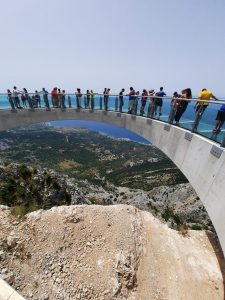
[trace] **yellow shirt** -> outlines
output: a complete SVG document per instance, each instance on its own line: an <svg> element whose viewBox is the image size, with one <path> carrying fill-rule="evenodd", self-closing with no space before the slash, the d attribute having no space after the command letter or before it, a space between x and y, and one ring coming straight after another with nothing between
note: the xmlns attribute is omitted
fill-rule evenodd
<svg viewBox="0 0 225 300"><path fill-rule="evenodd" d="M206 90L204 91L202 91L199 95L199 99L204 100L209 100L211 99L213 95L210 91ZM204 105L205 106L209 105L209 103L207 102L198 102L197 105L198 106Z"/></svg>

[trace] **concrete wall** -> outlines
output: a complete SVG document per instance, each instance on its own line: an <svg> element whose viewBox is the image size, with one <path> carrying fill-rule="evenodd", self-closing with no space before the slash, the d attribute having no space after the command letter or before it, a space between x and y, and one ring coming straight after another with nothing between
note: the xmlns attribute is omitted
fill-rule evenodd
<svg viewBox="0 0 225 300"><path fill-rule="evenodd" d="M225 227L225 151L213 142L196 134L191 134L187 131L181 128L175 126L171 126L160 121L113 112L108 112L84 110L69 109L64 111L60 109L51 109L51 111L37 109L34 111L22 110L14 112L4 110L0 111L0 131L30 124L58 120L94 120L113 124L130 130L150 141L167 155L177 166L187 178L199 196L205 207L217 232L224 254L225 252L225 235L224 231Z"/></svg>
<svg viewBox="0 0 225 300"><path fill-rule="evenodd" d="M20 296L17 292L4 281L1 278L0 280L0 300L24 300L24 298Z"/></svg>

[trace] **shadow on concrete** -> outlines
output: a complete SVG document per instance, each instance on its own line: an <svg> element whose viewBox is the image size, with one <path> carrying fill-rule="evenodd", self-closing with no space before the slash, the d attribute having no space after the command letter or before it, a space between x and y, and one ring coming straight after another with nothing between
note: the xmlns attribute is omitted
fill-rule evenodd
<svg viewBox="0 0 225 300"><path fill-rule="evenodd" d="M209 241L212 246L212 247L217 258L218 264L219 264L223 279L224 292L223 299L225 299L225 260L223 252L217 236L216 233L213 233L209 231L205 231Z"/></svg>

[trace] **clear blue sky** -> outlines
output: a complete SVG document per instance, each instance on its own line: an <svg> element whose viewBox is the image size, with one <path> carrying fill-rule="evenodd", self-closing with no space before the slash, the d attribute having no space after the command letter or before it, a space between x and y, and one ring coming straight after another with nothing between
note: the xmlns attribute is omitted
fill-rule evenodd
<svg viewBox="0 0 225 300"><path fill-rule="evenodd" d="M117 92L123 87L128 88L131 84L137 89L148 88L156 88L163 85L168 94L186 87L191 87L195 95L203 86L211 90L218 96L225 96L225 0L219 0L79 0L9 0L1 2L0 33L1 38L0 59L1 72L0 91L4 92L6 88L16 85L20 88L25 87L30 91L44 87L51 89L54 85L63 88L72 93L76 87L87 88L100 92L106 87L111 87L111 92Z"/></svg>

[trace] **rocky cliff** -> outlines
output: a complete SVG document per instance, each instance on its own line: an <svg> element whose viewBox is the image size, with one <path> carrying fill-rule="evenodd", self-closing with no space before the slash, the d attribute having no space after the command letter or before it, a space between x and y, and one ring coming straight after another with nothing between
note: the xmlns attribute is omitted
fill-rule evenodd
<svg viewBox="0 0 225 300"><path fill-rule="evenodd" d="M175 231L155 218L149 213L128 205L101 206L91 205L54 207L47 211L40 210L29 214L23 219L15 218L11 213L9 208L5 206L0 206L0 270L1 276L17 289L26 299L48 300L71 299L122 299L138 300L161 299L171 299L176 300L185 299L220 300L224 299L224 291L223 276L224 264L220 250L214 241L213 234L202 231Z"/></svg>
<svg viewBox="0 0 225 300"><path fill-rule="evenodd" d="M132 205L140 209L148 211L158 218L162 221L167 223L171 228L178 229L181 225L185 225L192 229L204 229L214 231L213 227L206 211L190 184L179 184L171 186L164 186L156 187L149 191L144 191L140 189L133 189L126 187L117 186L107 181L101 186L97 185L86 180L71 178L66 175L60 174L52 170L36 168L23 164L10 163L0 165L0 204L10 206L13 214L22 216L31 211L41 209L48 209L54 206L81 204L97 204L102 205L125 204Z"/></svg>

